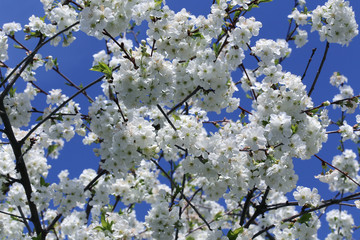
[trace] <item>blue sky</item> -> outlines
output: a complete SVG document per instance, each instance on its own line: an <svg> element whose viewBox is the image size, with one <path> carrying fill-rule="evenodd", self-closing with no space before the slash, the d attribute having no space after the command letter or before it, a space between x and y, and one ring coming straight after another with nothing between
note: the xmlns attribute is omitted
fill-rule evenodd
<svg viewBox="0 0 360 240"><path fill-rule="evenodd" d="M359 94L360 87L359 72L360 62L358 58L360 51L360 37L356 36L348 47L335 44L330 45L329 53L316 87L312 95L314 103L318 105L325 100L332 100L333 96L338 93L338 89L329 84L329 79L333 72L338 71L346 76L354 90L355 94ZM76 34L77 39L70 47L64 48L60 46L56 47L46 47L40 51L43 56L50 55L58 58L60 70L74 82L86 84L97 78L99 74L95 72L89 71L93 60L92 55L105 48L104 42L87 36L80 32ZM78 177L84 168L92 168L97 169L99 159L92 152L92 147L84 146L81 142L81 138L75 137L70 144L66 144L59 158L55 160L49 160L52 165L49 176L49 181L57 181L57 175L61 169L68 168L71 177ZM263 24L259 37L272 39L285 38L288 26L287 15L291 13L294 4L293 0L274 0L274 2L262 4L259 9L255 9L245 16L248 17L253 16ZM309 88L315 76L325 48L325 42L320 42L317 32L308 33L310 41L303 48L297 49L293 43L289 43L292 48L291 57L284 62L283 69L298 75L302 75L313 48L318 48L311 64L304 82ZM14 21L24 25L28 23L28 18L32 15L43 16L42 4L36 0L16 0L8 1L2 0L0 11L0 27L4 23ZM310 187L316 186L324 199L335 195L327 190L327 185L320 183L312 177L321 172L321 164L316 158L304 161L294 160L296 172L299 176L298 184ZM205 15L209 13L212 0L166 0L167 4L175 11L185 8L195 15ZM64 92L69 95L76 91L64 84L64 80L52 71L38 71L37 76L37 84L48 91L54 88L65 88ZM331 162L333 156L341 153L336 148L340 136L330 135L328 141L318 155ZM6 63L13 66L24 57L24 51L9 47L10 60ZM352 0L351 4L356 14L356 20L360 25L360 1ZM309 0L308 8L312 11L318 4L322 4L326 1L318 0ZM98 84L88 92L93 98L102 92ZM248 100L243 96L241 100L241 106L250 109ZM320 232L319 238L323 240L328 226L324 222L322 228L326 230ZM75 100L86 106L87 100L82 95ZM355 212L354 216L356 224L360 225L360 212ZM238 81L241 76L240 70L233 74L233 81ZM347 119L349 124L355 124L354 116ZM31 50L34 46L35 42L25 42ZM346 142L345 146L356 150L353 144ZM215 121L224 117L213 115ZM86 113L88 107L83 107L82 112ZM240 112L226 117L236 117ZM9 46L14 43L9 39ZM337 130L331 126L329 130ZM256 41L254 37L251 46ZM353 236L360 237L359 233ZM332 115L336 121L336 115ZM43 104L39 102L35 104Z"/></svg>

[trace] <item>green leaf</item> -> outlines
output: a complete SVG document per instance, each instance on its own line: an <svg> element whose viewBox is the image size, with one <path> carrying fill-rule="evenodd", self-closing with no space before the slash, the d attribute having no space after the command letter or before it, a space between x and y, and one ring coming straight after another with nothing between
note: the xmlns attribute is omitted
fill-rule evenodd
<svg viewBox="0 0 360 240"><path fill-rule="evenodd" d="M247 10L245 11L249 11L253 8L258 8L260 7L256 4L252 4L250 5L249 5Z"/></svg>
<svg viewBox="0 0 360 240"><path fill-rule="evenodd" d="M47 187L51 184L50 183L46 183L45 179L41 176L40 181L40 186L44 186Z"/></svg>
<svg viewBox="0 0 360 240"><path fill-rule="evenodd" d="M25 40L28 40L32 38L37 38L43 35L42 34L40 31L36 31L34 32L30 32L28 36L27 34L25 37Z"/></svg>
<svg viewBox="0 0 360 240"><path fill-rule="evenodd" d="M62 121L63 121L62 114L60 113L56 118L57 120Z"/></svg>
<svg viewBox="0 0 360 240"><path fill-rule="evenodd" d="M23 47L19 45L15 44L14 45L13 44L14 48L21 49L23 49Z"/></svg>
<svg viewBox="0 0 360 240"><path fill-rule="evenodd" d="M291 124L292 133L295 134L298 130L298 124L293 124L292 126Z"/></svg>
<svg viewBox="0 0 360 240"><path fill-rule="evenodd" d="M58 145L56 144L52 145L50 145L47 150L48 150L47 156L48 155L49 155L55 151L58 147Z"/></svg>
<svg viewBox="0 0 360 240"><path fill-rule="evenodd" d="M310 111L308 111L314 114L318 112L319 110L320 109L316 108Z"/></svg>
<svg viewBox="0 0 360 240"><path fill-rule="evenodd" d="M111 68L106 64L102 62L99 62L98 65L93 66L90 70L92 71L96 71L101 72L105 74L106 78L110 79L112 76L112 68Z"/></svg>
<svg viewBox="0 0 360 240"><path fill-rule="evenodd" d="M303 12L305 14L309 13L308 12L308 9L305 5Z"/></svg>
<svg viewBox="0 0 360 240"><path fill-rule="evenodd" d="M303 214L297 222L302 223L307 223L312 217L311 213L306 213L304 214Z"/></svg>
<svg viewBox="0 0 360 240"><path fill-rule="evenodd" d="M197 31L193 33L192 32L191 37L193 37L194 39L197 38L204 39L204 36L198 31Z"/></svg>
<svg viewBox="0 0 360 240"><path fill-rule="evenodd" d="M104 212L102 212L101 217L101 226L98 226L93 229L96 229L97 230L106 232L107 231L111 233L113 233L112 226L114 223L114 221L108 222L110 221L107 221L105 217L106 213Z"/></svg>
<svg viewBox="0 0 360 240"><path fill-rule="evenodd" d="M16 88L14 88L12 87L9 91L9 93L10 97L14 97L14 96L16 92Z"/></svg>
<svg viewBox="0 0 360 240"><path fill-rule="evenodd" d="M172 115L175 121L180 120L181 120L179 116L174 114Z"/></svg>
<svg viewBox="0 0 360 240"><path fill-rule="evenodd" d="M43 119L42 116L40 116L34 121L41 121Z"/></svg>
<svg viewBox="0 0 360 240"><path fill-rule="evenodd" d="M195 238L191 236L189 236L185 238L187 239L185 240L195 240Z"/></svg>
<svg viewBox="0 0 360 240"><path fill-rule="evenodd" d="M53 62L54 66L58 67L58 65L57 58L56 58L52 60L54 61Z"/></svg>
<svg viewBox="0 0 360 240"><path fill-rule="evenodd" d="M220 212L216 213L215 217L214 215L214 220L217 221L223 216L223 212L222 211L218 211Z"/></svg>
<svg viewBox="0 0 360 240"><path fill-rule="evenodd" d="M104 228L105 227L108 225L106 224L107 222L105 218L105 214L106 213L102 212L101 217L101 224Z"/></svg>
<svg viewBox="0 0 360 240"><path fill-rule="evenodd" d="M236 11L234 15L234 19L236 19L240 16L241 12L239 9L238 11Z"/></svg>
<svg viewBox="0 0 360 240"><path fill-rule="evenodd" d="M162 0L154 0L155 4L155 7L157 7L161 6L162 2Z"/></svg>
<svg viewBox="0 0 360 240"><path fill-rule="evenodd" d="M276 164L280 161L274 157L274 156L270 154L267 156L267 160L268 159L272 162L270 163Z"/></svg>
<svg viewBox="0 0 360 240"><path fill-rule="evenodd" d="M243 227L240 227L234 230L235 231L230 230L227 235L227 236L229 239L230 240L236 240L238 235L244 231Z"/></svg>
<svg viewBox="0 0 360 240"><path fill-rule="evenodd" d="M213 45L213 49L215 53L215 56L218 56L220 48L220 45L222 44L218 43L219 44L214 43Z"/></svg>

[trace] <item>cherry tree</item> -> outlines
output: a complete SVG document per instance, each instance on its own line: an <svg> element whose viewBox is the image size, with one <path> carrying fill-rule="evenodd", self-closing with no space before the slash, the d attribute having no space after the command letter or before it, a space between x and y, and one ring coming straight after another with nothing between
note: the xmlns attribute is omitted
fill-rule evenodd
<svg viewBox="0 0 360 240"><path fill-rule="evenodd" d="M321 93L316 88L331 45L349 45L358 32L354 11L347 0L330 0L310 10L304 0L291 1L294 7L288 14L289 26L286 38L274 40L261 37L262 21L251 15L256 7L266 8L273 0L213 0L207 15L196 16L184 9L175 13L163 0L41 0L45 17L31 16L25 26L15 22L3 23L0 33L0 72L2 90L0 94L1 139L0 152L0 239L227 239L316 239L321 224L328 224L329 232L326 239L351 239L356 228L353 215L360 213L360 184L358 152L360 116L357 112L359 97L347 83L348 78L335 70L328 82L340 91L336 96L321 95L323 101L315 102L311 96ZM41 53L45 46L70 46L80 32L106 43L105 48L93 55L91 70L102 74L85 86L62 74L57 56L46 56ZM70 144L75 135L82 137L83 144L92 146L98 161L98 169L85 168L77 178L70 178L67 168L58 173L58 182L47 179L51 166L49 159L58 159L65 144ZM325 48L314 78L307 87L304 81L316 50L314 49L301 76L292 73L283 66L295 51L307 44L310 32L317 32ZM298 174L293 162L317 158L322 167L313 181L327 182L331 197L324 199L316 188L298 185ZM36 80L36 71L41 68L58 73L76 93L69 95L59 88L46 91ZM338 154L326 160L318 154L330 137L339 138ZM27 55L16 65L9 64L8 48L11 41ZM148 213L138 212L136 206L142 203L150 204ZM76 100L82 94L89 102L85 107ZM234 118L218 118L225 112L233 113ZM94 88L99 89L97 97L87 93ZM140 39L137 30L146 31L146 37ZM340 119L330 119L330 112L336 112ZM241 79L233 79L234 72L241 72ZM35 48L27 48L28 42L36 42ZM20 31L25 32L25 40L19 38ZM145 215L145 221L139 220L139 214ZM46 107L39 99L45 99Z"/></svg>

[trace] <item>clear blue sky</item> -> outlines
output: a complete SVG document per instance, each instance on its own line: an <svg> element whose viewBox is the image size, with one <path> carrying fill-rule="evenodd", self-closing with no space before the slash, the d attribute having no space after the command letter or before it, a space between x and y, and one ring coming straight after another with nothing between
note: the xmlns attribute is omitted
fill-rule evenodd
<svg viewBox="0 0 360 240"><path fill-rule="evenodd" d="M315 106L326 100L332 100L333 96L338 93L338 89L329 84L329 79L334 71L339 71L349 79L349 84L353 87L355 94L359 94L360 86L359 74L360 62L358 58L360 53L360 39L358 35L347 47L331 43L328 55L317 85L312 95ZM41 52L42 56L51 55L58 58L60 70L74 82L86 84L97 78L99 74L89 71L93 60L92 55L105 47L104 42L87 36L80 32L76 34L77 40L69 47L46 47ZM84 168L92 168L97 169L99 159L92 152L92 147L82 145L81 138L77 137L72 140L70 144L66 144L58 160L49 160L52 167L49 176L49 181L57 181L57 175L63 168L68 168L71 177L78 177ZM255 9L245 16L253 16L263 24L259 37L272 39L285 38L288 26L287 16L293 7L295 1L289 0L274 0L274 2L262 4L259 9ZM318 48L304 82L309 88L315 76L325 48L325 42L320 42L317 32L309 33L309 41L302 49L296 49L295 45L291 43L292 50L291 57L284 62L283 69L301 76L313 48ZM28 23L28 19L32 14L43 16L42 4L37 0L14 0L10 1L0 0L0 28L3 23L14 21L19 22L23 25ZM295 169L300 178L297 184L310 187L316 186L324 199L333 196L327 189L327 185L320 183L312 177L321 172L321 164L316 158L305 161L295 160ZM175 11L185 8L195 15L205 15L209 13L212 0L166 0L167 4ZM63 88L68 95L74 93L74 89L64 85L64 80L54 72L39 71L36 76L38 80L37 84L46 90L54 88ZM340 136L331 135L327 143L318 155L331 162L333 156L341 153L335 149ZM8 62L10 66L14 66L18 61L24 57L24 51L17 49L13 49L10 45L9 52L10 59ZM360 25L360 1L352 0L351 4L356 14L356 20ZM326 2L321 0L307 0L310 11L318 5ZM100 86L91 89L88 93L93 97L101 93ZM241 97L241 106L250 109L248 99ZM327 224L323 223L322 227L325 231L318 234L322 240L327 232ZM359 211L353 215L356 224L360 226L360 216ZM76 101L87 105L87 100L81 95ZM234 81L238 81L241 75L239 71L233 75ZM35 42L25 42L31 50ZM349 117L348 124L354 124L355 120ZM212 115L215 121L224 117ZM85 114L88 108L84 104L82 110ZM347 142L346 146L351 147L356 151L355 147ZM360 239L360 233L353 235ZM237 113L226 117L235 117ZM9 45L14 43L9 39ZM251 45L255 43L254 38Z"/></svg>

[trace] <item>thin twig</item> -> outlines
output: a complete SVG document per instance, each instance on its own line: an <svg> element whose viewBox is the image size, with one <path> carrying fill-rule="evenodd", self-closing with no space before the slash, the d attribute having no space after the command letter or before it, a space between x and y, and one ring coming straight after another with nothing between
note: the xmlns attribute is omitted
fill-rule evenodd
<svg viewBox="0 0 360 240"><path fill-rule="evenodd" d="M326 208L332 205L341 203L341 202L354 200L354 198L359 196L360 194L360 192L356 193L340 199L334 199L323 201L323 204L317 207L309 209L305 211L300 212L300 213L284 219L280 221L283 223L291 221L305 214L313 212L323 208ZM275 224L273 224L261 230L255 234L252 238L253 239L265 232L275 227Z"/></svg>
<svg viewBox="0 0 360 240"><path fill-rule="evenodd" d="M200 86L196 86L198 87L192 92L183 100L167 112L166 115L169 115L170 114L178 108L189 99L194 95L201 89L204 89Z"/></svg>
<svg viewBox="0 0 360 240"><path fill-rule="evenodd" d="M30 130L23 139L21 139L20 143L23 144L30 135L46 121L48 120L56 113L61 109L69 102L77 96L92 86L99 82L104 78L105 78L105 75L103 75L103 76L97 79L83 88L79 90L69 98L61 104L41 121ZM116 69L115 67L114 70Z"/></svg>
<svg viewBox="0 0 360 240"><path fill-rule="evenodd" d="M166 119L171 126L174 130L176 133L177 129L176 128L171 121L167 115L163 110L159 104L157 104L158 109L159 109Z"/></svg>
<svg viewBox="0 0 360 240"><path fill-rule="evenodd" d="M31 229L28 222L27 223L27 219L24 214L20 206L17 207L17 208L21 216L21 218L27 229L29 233L31 233Z"/></svg>
<svg viewBox="0 0 360 240"><path fill-rule="evenodd" d="M21 65L23 65L6 87L0 96L0 101L3 101L4 97L6 96L21 74L33 60L33 58L38 51L45 45L50 41L57 37L59 35L69 30L73 27L80 23L80 21L78 21L54 35L47 40L43 42L40 41L34 50L15 67L5 79L1 84L0 87L8 81Z"/></svg>
<svg viewBox="0 0 360 240"><path fill-rule="evenodd" d="M310 97L315 87L316 83L318 79L323 66L326 59L326 58L330 44L329 46L329 42L326 42L326 46L322 60L317 72L316 76L311 87L309 92L308 95Z"/></svg>
<svg viewBox="0 0 360 240"><path fill-rule="evenodd" d="M250 78L243 64L240 65L243 71L248 79L251 85L251 83ZM251 90L253 97L255 100L256 102L257 100L257 96L253 88L251 88Z"/></svg>
<svg viewBox="0 0 360 240"><path fill-rule="evenodd" d="M240 106L237 107L242 110L244 112L249 113L247 114L252 115L252 113L245 109Z"/></svg>
<svg viewBox="0 0 360 240"><path fill-rule="evenodd" d="M308 61L307 65L301 78L302 81L304 79L307 72L309 66L312 60L312 58L314 55L317 49L318 48L313 48L312 51L311 55Z"/></svg>
<svg viewBox="0 0 360 240"><path fill-rule="evenodd" d="M135 69L136 69L140 68L137 66L134 58L130 56L126 49L125 50L124 44L123 42L119 43L106 29L103 29L103 33L104 35L109 37L114 41L116 45L118 45L125 54L126 55L125 58L129 59L133 64Z"/></svg>
<svg viewBox="0 0 360 240"><path fill-rule="evenodd" d="M0 213L11 216L17 218L22 219L22 217L11 213L0 210ZM29 218L25 218L25 219L30 220Z"/></svg>
<svg viewBox="0 0 360 240"><path fill-rule="evenodd" d="M53 67L52 69L62 77L68 82L69 82L70 85L74 87L78 90L81 90L81 88L79 87L67 77L62 73L60 72L58 67ZM90 102L94 102L94 101L84 90L83 94Z"/></svg>

